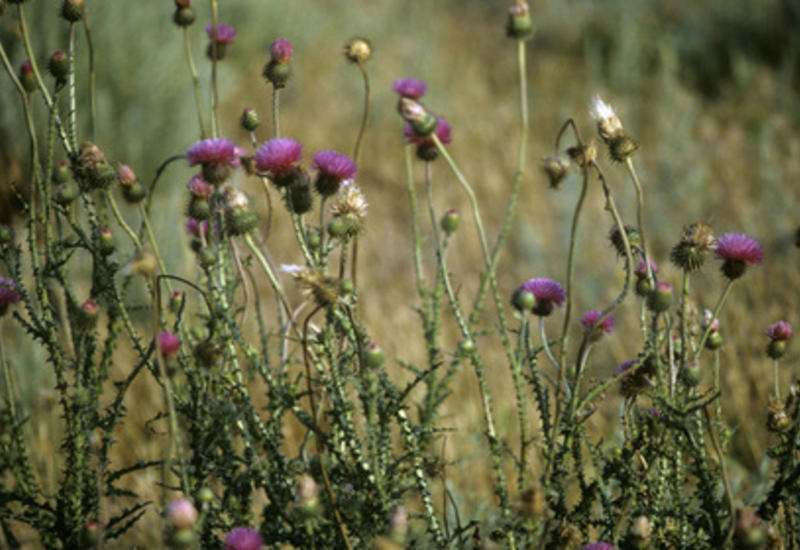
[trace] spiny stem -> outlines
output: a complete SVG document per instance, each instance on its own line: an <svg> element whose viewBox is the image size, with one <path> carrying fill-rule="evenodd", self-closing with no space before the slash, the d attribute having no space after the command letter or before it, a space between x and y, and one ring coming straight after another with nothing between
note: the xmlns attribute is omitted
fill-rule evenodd
<svg viewBox="0 0 800 550"><path fill-rule="evenodd" d="M89 60L89 93L90 115L90 140L96 141L96 121L97 117L96 90L95 58L92 38L88 16L88 10L84 9L83 14L84 33L87 41Z"/></svg>
<svg viewBox="0 0 800 550"><path fill-rule="evenodd" d="M422 240L418 218L418 208L413 178L412 161L412 145L408 144L404 147L405 165L407 186L407 190L409 197L410 210L412 229L413 249L414 267L418 293L420 298L424 299L426 294L425 285L425 279L422 264Z"/></svg>
<svg viewBox="0 0 800 550"><path fill-rule="evenodd" d="M779 377L778 360L773 358L772 365L773 374L774 382L774 393L776 398L780 401L780 390Z"/></svg>
<svg viewBox="0 0 800 550"><path fill-rule="evenodd" d="M136 234L126 222L121 214L111 191L107 189L106 194L107 198L113 213L117 221L130 238L136 247L137 251L141 251L142 247L141 243Z"/></svg>
<svg viewBox="0 0 800 550"><path fill-rule="evenodd" d="M69 122L69 135L70 141L74 149L77 150L77 117L76 94L75 69L75 24L70 22L69 31L68 64L69 62L68 75L69 101L70 104L68 116Z"/></svg>
<svg viewBox="0 0 800 550"><path fill-rule="evenodd" d="M205 127L203 118L200 82L193 55L192 51L190 34L187 27L183 27L184 43L187 61L192 79L195 99L195 103L201 139L205 139L206 135Z"/></svg>

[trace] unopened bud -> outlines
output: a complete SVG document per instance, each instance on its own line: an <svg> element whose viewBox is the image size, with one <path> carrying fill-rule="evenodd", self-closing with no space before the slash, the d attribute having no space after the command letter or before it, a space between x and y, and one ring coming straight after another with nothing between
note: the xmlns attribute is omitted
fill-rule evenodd
<svg viewBox="0 0 800 550"><path fill-rule="evenodd" d="M385 355L382 349L375 342L371 342L366 345L362 353L364 364L367 368L374 369L378 368L385 362Z"/></svg>
<svg viewBox="0 0 800 550"><path fill-rule="evenodd" d="M76 320L81 327L85 329L93 328L96 324L99 313L99 307L93 300L88 300L81 304L76 313Z"/></svg>
<svg viewBox="0 0 800 550"><path fill-rule="evenodd" d="M512 306L520 312L529 311L533 308L536 302L535 295L530 291L522 288L518 288L512 293L511 302Z"/></svg>
<svg viewBox="0 0 800 550"><path fill-rule="evenodd" d="M55 78L57 82L64 82L68 75L69 71L69 62L67 54L62 50L55 50L52 54L48 61L48 69L51 75Z"/></svg>
<svg viewBox="0 0 800 550"><path fill-rule="evenodd" d="M198 491L197 496L198 501L203 504L207 504L213 501L214 495L212 490L207 487L203 487Z"/></svg>
<svg viewBox="0 0 800 550"><path fill-rule="evenodd" d="M113 253L115 249L115 245L113 235L109 228L103 228L99 230L98 249L101 254L105 256L109 255Z"/></svg>
<svg viewBox="0 0 800 550"><path fill-rule="evenodd" d="M178 290L176 290L171 293L168 307L172 313L176 313L180 311L185 301L185 293Z"/></svg>
<svg viewBox="0 0 800 550"><path fill-rule="evenodd" d="M241 125L246 131L251 132L255 131L260 125L260 121L257 113L254 108L250 107L246 107L243 111L240 121Z"/></svg>
<svg viewBox="0 0 800 550"><path fill-rule="evenodd" d="M31 93L37 89L37 81L30 61L27 60L21 63L19 71L19 79L22 86L26 92Z"/></svg>
<svg viewBox="0 0 800 550"><path fill-rule="evenodd" d="M672 303L673 293L671 284L663 281L660 281L656 283L655 287L648 296L647 303L649 309L657 314L668 310Z"/></svg>
<svg viewBox="0 0 800 550"><path fill-rule="evenodd" d="M345 45L345 57L351 62L360 64L369 60L372 54L372 47L369 41L363 38L357 37L352 37Z"/></svg>
<svg viewBox="0 0 800 550"><path fill-rule="evenodd" d="M173 21L177 26L182 27L187 27L191 25L195 20L195 15L194 11L190 5L184 6L177 6L173 16Z"/></svg>
<svg viewBox="0 0 800 550"><path fill-rule="evenodd" d="M400 98L400 112L405 121L410 124L412 129L417 136L424 137L428 136L434 132L438 123L438 119L424 108L421 103L407 97Z"/></svg>
<svg viewBox="0 0 800 550"><path fill-rule="evenodd" d="M681 380L689 387L695 387L699 385L703 378L704 374L698 363L694 362L686 363L680 368L679 375Z"/></svg>
<svg viewBox="0 0 800 550"><path fill-rule="evenodd" d="M198 513L193 504L188 500L184 498L180 498L171 502L167 510L166 518L171 527L176 530L189 529L194 525L198 517Z"/></svg>
<svg viewBox="0 0 800 550"><path fill-rule="evenodd" d="M255 227L258 221L257 215L253 212L249 205L249 201L245 193L235 188L230 188L226 194L226 205L225 218L228 229L232 235L242 235L247 233Z"/></svg>
<svg viewBox="0 0 800 550"><path fill-rule="evenodd" d="M61 15L64 19L71 23L79 22L82 19L84 11L84 0L64 0L62 4Z"/></svg>
<svg viewBox="0 0 800 550"><path fill-rule="evenodd" d="M460 224L460 218L459 214L455 208L449 208L446 212L442 218L440 223L443 231L449 236L456 232Z"/></svg>
<svg viewBox="0 0 800 550"><path fill-rule="evenodd" d="M528 40L533 36L534 28L528 4L525 0L516 0L509 9L509 16L507 21L506 30L509 37L521 40Z"/></svg>
<svg viewBox="0 0 800 550"><path fill-rule="evenodd" d="M549 180L550 187L557 190L566 178L570 165L569 159L566 158L560 155L547 157L542 160L542 168Z"/></svg>

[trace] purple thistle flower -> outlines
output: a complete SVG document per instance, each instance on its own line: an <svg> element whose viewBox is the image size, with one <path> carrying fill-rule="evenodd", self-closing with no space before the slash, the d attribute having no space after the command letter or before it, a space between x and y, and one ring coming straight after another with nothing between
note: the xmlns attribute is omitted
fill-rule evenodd
<svg viewBox="0 0 800 550"><path fill-rule="evenodd" d="M208 235L208 224L207 220L199 221L193 218L188 218L186 224L186 229L188 233L194 237L200 237L200 232L201 227L204 235Z"/></svg>
<svg viewBox="0 0 800 550"><path fill-rule="evenodd" d="M417 156L421 159L427 161L435 160L438 156L438 151L435 142L431 136L419 136L414 131L412 125L407 123L404 128L404 135L406 142L417 146ZM437 124L434 132L436 136L444 146L452 142L452 128L444 117L437 117Z"/></svg>
<svg viewBox="0 0 800 550"><path fill-rule="evenodd" d="M284 38L279 38L272 43L269 49L272 61L282 64L288 63L293 53L293 48L290 42Z"/></svg>
<svg viewBox="0 0 800 550"><path fill-rule="evenodd" d="M792 327L788 322L781 320L769 326L765 334L773 341L787 341L791 339L793 335L793 331Z"/></svg>
<svg viewBox="0 0 800 550"><path fill-rule="evenodd" d="M609 334L612 332L614 324L614 319L611 315L607 316L595 327L595 324L601 316L601 312L597 310L591 310L586 312L581 319L581 323L586 331L590 331L594 327L600 337L602 332Z"/></svg>
<svg viewBox="0 0 800 550"><path fill-rule="evenodd" d="M233 27L223 24L217 24L216 29L216 36L215 34L213 25L207 25L206 29L209 39L214 40L219 45L225 45L233 43L237 33Z"/></svg>
<svg viewBox="0 0 800 550"><path fill-rule="evenodd" d="M618 376L629 370L629 369L639 361L638 359L632 359L623 362L618 368L615 373L616 376Z"/></svg>
<svg viewBox="0 0 800 550"><path fill-rule="evenodd" d="M273 180L280 178L295 169L295 164L300 161L302 154L302 146L297 142L290 138L276 138L266 142L260 146L256 153L256 166L259 171L264 172L269 172L272 176Z"/></svg>
<svg viewBox="0 0 800 550"><path fill-rule="evenodd" d="M402 78L395 81L393 85L392 90L401 96L417 100L424 94L427 88L427 85L424 81L412 78Z"/></svg>
<svg viewBox="0 0 800 550"><path fill-rule="evenodd" d="M263 544L263 540L259 532L253 529L246 527L236 527L227 536L225 540L225 550L259 550Z"/></svg>
<svg viewBox="0 0 800 550"><path fill-rule="evenodd" d="M634 273L637 278L642 279L647 277L647 271L644 259L639 261L634 270ZM650 259L649 261L651 270L654 275L658 273L657 265Z"/></svg>
<svg viewBox="0 0 800 550"><path fill-rule="evenodd" d="M725 276L732 280L741 277L744 273L747 265L757 265L763 260L763 251L761 245L754 239L744 234L728 233L719 238L716 245L716 257L723 260L722 271Z"/></svg>
<svg viewBox="0 0 800 550"><path fill-rule="evenodd" d="M651 416L659 418L663 416L663 415L662 411L658 408L652 408L648 411Z"/></svg>
<svg viewBox="0 0 800 550"><path fill-rule="evenodd" d="M315 154L313 158L312 168L316 169L318 173L315 185L318 192L324 196L329 196L337 192L342 181L354 178L357 172L357 167L354 161L346 155L332 150L324 150Z"/></svg>
<svg viewBox="0 0 800 550"><path fill-rule="evenodd" d="M200 174L195 174L190 180L187 185L189 191L193 197L204 199L209 197L213 190L213 186L204 180Z"/></svg>
<svg viewBox="0 0 800 550"><path fill-rule="evenodd" d="M232 141L222 138L212 138L200 141L194 145L187 151L187 155L190 165L205 165L209 164L214 165L225 165L236 166L238 162L237 151L237 147Z"/></svg>
<svg viewBox="0 0 800 550"><path fill-rule="evenodd" d="M614 546L608 543L604 542L596 542L585 545L581 550L616 550Z"/></svg>
<svg viewBox="0 0 800 550"><path fill-rule="evenodd" d="M522 289L531 292L537 300L532 310L535 315L542 316L548 316L553 310L555 306L561 306L566 299L566 294L563 288L559 283L547 278L534 278L527 281L521 285Z"/></svg>
<svg viewBox="0 0 800 550"><path fill-rule="evenodd" d="M11 279L0 277L0 316L7 310L8 306L18 303L20 301L21 297L19 293L17 284Z"/></svg>
<svg viewBox="0 0 800 550"><path fill-rule="evenodd" d="M178 337L170 332L164 331L159 334L158 343L160 352L164 355L165 358L170 358L176 354L181 347L181 343Z"/></svg>

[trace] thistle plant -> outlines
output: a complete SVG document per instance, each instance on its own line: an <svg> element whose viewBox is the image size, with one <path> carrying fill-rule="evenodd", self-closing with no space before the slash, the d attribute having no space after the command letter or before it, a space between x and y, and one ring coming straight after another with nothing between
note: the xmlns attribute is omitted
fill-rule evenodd
<svg viewBox="0 0 800 550"><path fill-rule="evenodd" d="M723 413L720 351L727 343L720 313L766 256L759 241L741 232L714 237L711 225L700 220L685 226L668 255L678 279L647 240L648 182L633 165L640 147L610 104L596 96L589 113L575 112L554 136L554 151L538 152L553 201L569 186L578 186L570 220L565 220L562 264L536 263L526 279L507 289L502 274L514 259L502 254L513 231L522 185L538 185L528 174L529 97L527 59L535 29L535 8L516 0L507 8L507 55L516 58L518 89L516 152L498 222L485 223L486 209L452 146L459 139L457 118L444 118L453 105L427 103L428 83L410 77L380 84L397 94L397 105L374 105L367 63L381 60L365 37L346 41L344 59L358 67L364 94L351 155L334 145L309 153L310 135L281 133L281 94L292 95L292 74L305 69L289 38L266 38L265 89L248 91L251 104L268 94L272 124L264 124L253 106L231 115L219 100L219 64L235 58L236 29L219 21L225 3L175 0L171 17L182 36L197 118L194 140L164 158L153 176L108 155L114 143L97 142L93 55L77 56L74 34L82 27L90 40L91 3L67 0L59 7L68 42L49 57L47 77L36 62L24 2L10 2L25 59L13 59L1 44L0 57L25 119L28 144L26 181L13 183L22 222L0 227L0 356L4 392L0 426L0 541L19 549L32 538L44 548L115 548L144 524L149 510L160 518L149 544L167 548L483 548L493 543L509 548L742 548L797 547L800 500L800 398L783 362L793 333L788 321L778 321L766 330L773 389L763 424L772 439L765 455L771 478L758 492L749 493L731 481L731 429ZM370 114L397 111L395 130L404 150L380 152L404 159L410 233L409 275L415 281L419 334L396 334L399 343L417 339L425 354L416 362L390 357L362 305L372 286L358 277L359 242L370 227L370 204L380 200L369 172ZM447 478L446 442L465 435L450 428L445 410L459 372L466 367L474 387L492 493L473 496L486 504L473 518ZM33 456L31 411L18 392L21 362L6 352L10 327L44 352L61 418L54 485L42 479ZM132 386L141 382L157 390L160 403L147 422L159 449L154 460L132 460L119 449L132 420ZM583 235L596 247L609 245L605 260L618 274L608 301L585 290L595 274L578 270ZM193 169L178 209L159 199L159 183L173 164ZM152 223L157 216L178 220L190 243L185 250L169 248ZM622 337L633 351L627 360L603 375L601 350ZM592 416L618 395L619 417L608 435L595 430ZM475 270L454 270L452 260L467 240L480 252ZM609 231L588 230L584 217L600 201ZM468 208L457 209L444 202L442 186L453 179ZM489 375L509 379L514 397L500 396ZM700 274L714 281L714 295L691 286ZM192 44L204 30L209 43L196 62ZM173 258L189 258L191 273L168 269ZM276 239L273 225L291 225L291 240ZM84 91L74 76L83 63L91 76ZM626 317L638 319L638 330L619 329ZM77 96L90 96L88 113L78 109ZM708 267L712 256L719 262L719 275ZM695 303L708 308L700 320ZM515 427L502 420L509 409Z"/></svg>

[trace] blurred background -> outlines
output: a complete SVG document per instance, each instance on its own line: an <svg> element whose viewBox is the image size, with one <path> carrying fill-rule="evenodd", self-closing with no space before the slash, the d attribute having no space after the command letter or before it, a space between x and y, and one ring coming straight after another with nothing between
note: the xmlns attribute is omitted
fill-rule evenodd
<svg viewBox="0 0 800 550"><path fill-rule="evenodd" d="M668 0L537 0L531 5L538 31L528 46L530 137L522 194L510 238L500 262L500 289L505 295L530 276L564 280L570 218L580 186L576 174L555 192L538 169L541 157L551 154L556 133L566 118L574 117L585 136L595 133L587 109L597 93L613 106L640 148L634 160L645 188L647 240L664 279L679 287L680 274L667 260L684 224L704 219L716 233L747 232L765 245L765 261L736 284L721 317L723 406L733 430L733 484L743 499L753 495L764 475L766 399L771 382L764 330L780 318L799 326L800 250L793 244L800 219L800 3L796 0L699 0L691 3ZM367 66L373 84L372 115L357 178L370 204L367 233L359 242L361 313L373 337L395 361L388 367L405 376L398 362L424 363L424 345L417 314L402 147L402 127L391 86L396 77L417 77L429 82L426 104L453 125L452 154L478 194L490 242L499 229L514 172L518 126L516 45L504 36L507 2L482 0L291 0L220 0L220 22L233 25L239 33L219 71L222 134L249 148L249 138L237 123L243 107L254 106L261 116L260 142L268 138L271 90L260 76L270 42L283 36L294 44L293 77L281 97L281 132L304 143L306 161L319 149L353 150L364 94L360 74L342 55L344 42L353 35L369 38L375 51ZM173 2L140 2L134 10L128 3L87 0L97 59L97 142L111 160L128 163L146 183L166 158L184 151L199 138L191 80L181 32L171 21ZM478 392L473 372L466 370L458 375L441 424L452 429L443 442L449 480L465 515L477 517L491 494ZM6 322L4 335L28 415L30 443L41 452L40 475L55 481L60 467L51 457L60 437L58 413L45 356ZM623 267L606 239L611 223L598 185L591 185L577 242L576 313L606 306L620 290ZM192 278L196 270L183 228L185 185L193 172L182 162L169 166L157 188L154 224L170 270ZM17 207L11 185L25 180L28 144L17 95L5 73L0 81L0 223L14 223ZM440 159L433 166L436 207L441 212L452 205L463 212L462 228L450 244L450 266L463 297L474 295L481 255L461 187ZM142 376L130 397L138 402L118 436L121 463L160 456L165 434L144 426L162 405L156 384ZM617 330L593 353L591 376L604 378L638 350L638 302L631 296L617 314ZM67 28L53 2L38 0L26 3L40 67L53 50L67 48ZM496 339L488 335L480 343L488 354L496 413L503 436L516 438L511 378ZM285 214L277 212L267 247L277 263L301 263ZM206 102L211 65L204 56L209 6L196 0L197 22L189 29ZM714 306L723 285L716 263L712 260L693 280L693 298L699 311ZM621 213L628 223L635 223L635 196L624 172L602 158ZM621 399L615 388L591 420L598 437L613 443ZM14 13L11 9L0 20L0 38L16 68L25 58ZM82 33L78 39L80 112L87 115L86 41ZM800 345L782 361L784 387L796 377ZM265 205L259 182L238 179L263 214ZM137 489L145 494L155 490L155 475L137 477ZM554 337L560 329L560 311L547 323ZM88 116L82 116L79 133L88 139ZM449 327L445 340L453 350L457 333ZM117 253L123 263L134 251L122 247ZM37 105L40 127L46 126L43 105ZM426 268L433 275L433 254L428 249ZM120 357L118 377L131 367ZM124 213L138 223L135 210ZM415 174L422 185L422 165Z"/></svg>

